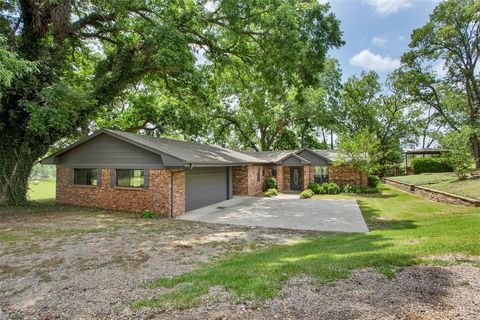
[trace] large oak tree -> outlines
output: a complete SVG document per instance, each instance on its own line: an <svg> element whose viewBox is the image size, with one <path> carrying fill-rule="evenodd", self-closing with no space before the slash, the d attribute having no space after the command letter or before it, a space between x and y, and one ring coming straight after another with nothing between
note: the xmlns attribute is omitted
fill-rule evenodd
<svg viewBox="0 0 480 320"><path fill-rule="evenodd" d="M274 0L254 1L247 0L203 1L185 0L181 1L139 0L8 0L0 3L0 199L0 203L25 204L29 177L33 164L54 144L63 138L87 129L88 123L120 96L140 85L145 79L160 86L163 93L181 95L184 89L193 94L202 88L204 77L196 63L195 52L202 52L212 66L247 64L255 68L262 79L290 84L293 75L302 81L309 81L323 64L326 52L331 44L340 41L337 22L327 13L328 7L315 1Z"/></svg>

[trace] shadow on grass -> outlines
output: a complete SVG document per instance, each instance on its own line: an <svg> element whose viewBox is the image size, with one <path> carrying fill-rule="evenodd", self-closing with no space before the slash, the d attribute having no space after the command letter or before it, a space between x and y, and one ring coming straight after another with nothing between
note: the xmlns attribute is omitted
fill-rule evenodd
<svg viewBox="0 0 480 320"><path fill-rule="evenodd" d="M382 215L382 211L369 204L366 200L357 200L363 216L367 224L370 231L382 229L385 230L392 230L413 229L417 228L417 227L413 220L399 219L390 219Z"/></svg>
<svg viewBox="0 0 480 320"><path fill-rule="evenodd" d="M257 252L232 254L208 264L196 271L171 278L159 278L148 286L154 288L159 287L174 288L173 292L163 295L159 295L151 299L144 299L136 302L132 305L137 308L144 307L164 307L169 304L181 309L191 307L199 302L201 296L207 293L210 287L219 285L224 287L242 300L255 300L262 301L276 295L282 287L285 281L293 276L306 274L316 277L321 283L348 277L352 270L361 268L372 267L388 276L393 276L395 267L402 267L419 263L415 256L392 250L392 244L389 239L381 235L365 234L333 234L325 235L303 239L293 245L276 245Z"/></svg>

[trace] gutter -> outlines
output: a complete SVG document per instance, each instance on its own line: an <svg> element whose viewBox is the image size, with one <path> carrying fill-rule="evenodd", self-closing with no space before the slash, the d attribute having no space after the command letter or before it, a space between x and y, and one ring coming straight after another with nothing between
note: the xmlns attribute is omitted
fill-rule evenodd
<svg viewBox="0 0 480 320"><path fill-rule="evenodd" d="M182 172L184 172L188 170L192 170L193 168L193 164L190 164L188 169L186 169L174 172L171 172L171 177L170 181L171 185L170 204L170 213L169 217L172 218L174 218L174 212L173 214L174 208L174 178L175 174Z"/></svg>

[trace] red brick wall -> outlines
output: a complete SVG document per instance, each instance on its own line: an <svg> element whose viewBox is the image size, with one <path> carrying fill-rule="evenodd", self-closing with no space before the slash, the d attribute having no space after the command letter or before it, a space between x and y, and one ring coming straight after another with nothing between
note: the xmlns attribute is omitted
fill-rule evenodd
<svg viewBox="0 0 480 320"><path fill-rule="evenodd" d="M279 191L283 191L285 187L284 182L284 167L277 165L276 167L277 177L276 175L277 183L277 190Z"/></svg>
<svg viewBox="0 0 480 320"><path fill-rule="evenodd" d="M281 191L286 191L290 190L290 167L283 166L283 183L284 189Z"/></svg>
<svg viewBox="0 0 480 320"><path fill-rule="evenodd" d="M335 183L340 186L343 186L347 184L355 185L364 188L368 187L368 177L366 173L360 171L353 166L345 165L329 165L329 181Z"/></svg>
<svg viewBox="0 0 480 320"><path fill-rule="evenodd" d="M233 185L233 195L253 195L262 192L266 187L266 181L272 174L270 165L264 165L266 166L258 165L250 165L252 166L232 167ZM260 170L260 179L261 180L257 181L257 174L259 168ZM262 173L262 167L263 169L263 176Z"/></svg>
<svg viewBox="0 0 480 320"><path fill-rule="evenodd" d="M170 216L171 188L171 176L172 170L167 170L149 169L149 185L147 189L126 188L110 187L110 173L109 169L102 169L102 182L101 186L79 186L70 184L70 168L57 168L56 198L58 203L68 204L109 209L132 211L138 212L147 210L156 212L165 216ZM177 172L174 177L174 215L179 215L184 213L185 209L185 172Z"/></svg>
<svg viewBox="0 0 480 320"><path fill-rule="evenodd" d="M302 179L303 183L303 189L306 189L311 181L313 181L313 176L311 176L311 165L304 165L303 168L303 175Z"/></svg>

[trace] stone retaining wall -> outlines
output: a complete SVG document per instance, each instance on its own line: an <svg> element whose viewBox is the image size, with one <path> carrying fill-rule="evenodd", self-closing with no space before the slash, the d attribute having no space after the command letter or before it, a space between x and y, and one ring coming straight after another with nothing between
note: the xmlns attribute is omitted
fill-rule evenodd
<svg viewBox="0 0 480 320"><path fill-rule="evenodd" d="M436 190L421 186L417 186L397 181L386 178L386 184L405 191L415 194L419 194L428 199L439 202L460 205L476 207L480 207L480 200L477 200Z"/></svg>

